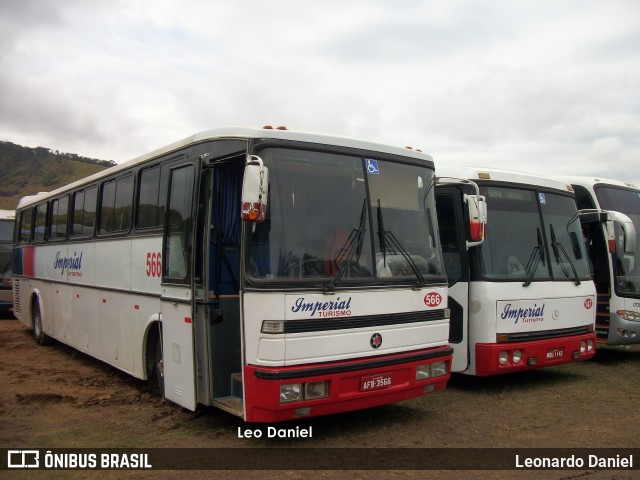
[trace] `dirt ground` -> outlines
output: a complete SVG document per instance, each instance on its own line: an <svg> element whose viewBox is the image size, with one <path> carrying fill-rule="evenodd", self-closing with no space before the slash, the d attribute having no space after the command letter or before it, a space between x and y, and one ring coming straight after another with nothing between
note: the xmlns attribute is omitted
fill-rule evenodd
<svg viewBox="0 0 640 480"><path fill-rule="evenodd" d="M247 428L242 420L216 409L205 408L195 414L171 406L147 391L146 384L59 343L45 347L36 346L29 330L14 319L0 319L0 448L140 448L171 447L188 448L257 447L268 453L268 448L390 448L478 447L499 448L640 448L640 347L601 347L593 361L491 378L476 378L454 375L445 392L379 408L302 421L301 426L313 426L313 439L251 439L238 437L238 427ZM313 478L539 478L579 479L639 478L638 471L480 471L326 471L310 472ZM129 478L211 478L215 472L193 471L85 472L76 478L121 478L125 472ZM216 478L306 478L310 474L292 470L283 472L255 471L215 471ZM0 478L69 478L73 472L24 472L0 471Z"/></svg>

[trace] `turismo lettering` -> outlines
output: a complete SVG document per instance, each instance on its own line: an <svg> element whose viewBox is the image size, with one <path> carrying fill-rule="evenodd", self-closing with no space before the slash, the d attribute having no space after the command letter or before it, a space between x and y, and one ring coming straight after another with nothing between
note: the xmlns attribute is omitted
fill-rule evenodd
<svg viewBox="0 0 640 480"><path fill-rule="evenodd" d="M62 276L66 270L68 275L76 275L81 276L78 270L81 270L82 258L82 251L79 256L74 252L73 256L67 257L63 257L60 251L56 252L56 257L54 261L54 269L56 270L60 269Z"/></svg>
<svg viewBox="0 0 640 480"><path fill-rule="evenodd" d="M352 298L350 297L346 300L342 300L338 296L335 301L319 302L305 302L305 297L301 297L296 300L294 306L290 308L293 313L304 312L310 312L310 316L314 317L317 312L319 317L340 316L351 316L350 305Z"/></svg>
<svg viewBox="0 0 640 480"><path fill-rule="evenodd" d="M529 308L512 308L512 304L506 304L501 315L501 319L513 319L516 325L520 319L524 322L540 322L544 321L544 313L545 303L538 307L536 303L534 306Z"/></svg>

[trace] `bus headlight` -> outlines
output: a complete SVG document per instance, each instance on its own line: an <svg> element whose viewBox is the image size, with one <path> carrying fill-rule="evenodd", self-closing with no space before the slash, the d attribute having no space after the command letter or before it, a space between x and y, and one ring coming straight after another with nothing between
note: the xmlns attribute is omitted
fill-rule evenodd
<svg viewBox="0 0 640 480"><path fill-rule="evenodd" d="M285 403L289 402L302 400L302 391L301 384L290 384L286 385L280 385L280 403Z"/></svg>
<svg viewBox="0 0 640 480"><path fill-rule="evenodd" d="M280 403L286 403L298 401L319 399L329 397L329 380L323 381L304 383L281 385L280 388Z"/></svg>
<svg viewBox="0 0 640 480"><path fill-rule="evenodd" d="M439 361L431 364L431 378L433 378L446 375L447 373L447 363L444 361Z"/></svg>
<svg viewBox="0 0 640 480"><path fill-rule="evenodd" d="M587 343L587 351L589 352L593 351L594 345L594 344L593 340L589 339Z"/></svg>
<svg viewBox="0 0 640 480"><path fill-rule="evenodd" d="M515 350L513 353L513 363L518 363L520 362L522 358L522 354L521 350Z"/></svg>
<svg viewBox="0 0 640 480"><path fill-rule="evenodd" d="M304 384L304 399L308 400L328 397L328 381L321 381L319 382L312 382Z"/></svg>
<svg viewBox="0 0 640 480"><path fill-rule="evenodd" d="M502 365L506 365L508 362L508 358L509 356L507 351L500 351L499 354L499 363Z"/></svg>
<svg viewBox="0 0 640 480"><path fill-rule="evenodd" d="M443 376L447 375L447 361L438 361L430 364L426 364L417 366L416 371L416 381Z"/></svg>
<svg viewBox="0 0 640 480"><path fill-rule="evenodd" d="M629 321L640 322L640 313L635 311L621 310L617 310L616 315L621 319Z"/></svg>
<svg viewBox="0 0 640 480"><path fill-rule="evenodd" d="M430 378L430 366L429 364L425 364L423 365L419 365L416 369L416 381L422 380Z"/></svg>
<svg viewBox="0 0 640 480"><path fill-rule="evenodd" d="M580 353L585 353L586 351L587 346L586 345L586 341L582 340L580 344Z"/></svg>

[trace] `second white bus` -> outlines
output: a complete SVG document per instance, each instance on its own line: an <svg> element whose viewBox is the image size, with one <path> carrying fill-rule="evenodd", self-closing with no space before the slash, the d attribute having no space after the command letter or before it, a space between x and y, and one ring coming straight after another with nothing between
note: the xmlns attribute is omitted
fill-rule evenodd
<svg viewBox="0 0 640 480"><path fill-rule="evenodd" d="M567 184L534 175L494 169L464 168L455 175L476 183L486 200L487 218L485 238L476 238L483 233L473 223L464 204L466 195L475 193L469 182L440 178L436 190L437 207L445 267L449 281L449 307L451 311L450 345L454 348L453 371L473 375L483 376L520 371L588 359L595 354L594 318L596 294L591 278L573 194Z"/></svg>

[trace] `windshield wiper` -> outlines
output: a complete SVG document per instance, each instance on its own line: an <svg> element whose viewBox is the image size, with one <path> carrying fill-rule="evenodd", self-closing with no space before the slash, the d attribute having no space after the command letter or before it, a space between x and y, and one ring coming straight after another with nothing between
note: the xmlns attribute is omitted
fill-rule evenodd
<svg viewBox="0 0 640 480"><path fill-rule="evenodd" d="M342 277L346 271L346 267L354 258L357 263L361 255L363 246L366 229L366 222L367 202L365 198L363 202L358 228L353 230L337 254L335 258L330 260L334 268L337 269L337 273L329 283L324 285L324 291L333 291L337 283Z"/></svg>
<svg viewBox="0 0 640 480"><path fill-rule="evenodd" d="M560 242L557 242L556 236L552 224L550 224L550 231L552 243L552 248L557 265L560 265L561 268L566 277L571 277L565 266L564 262L561 262L560 253L567 259L568 263L572 270L575 281L575 285L580 285L581 283L577 272L573 263L571 259L564 248Z"/></svg>
<svg viewBox="0 0 640 480"><path fill-rule="evenodd" d="M378 233L380 246L383 256L383 265L386 265L386 255L387 245L391 247L390 250L397 255L396 251L400 253L407 262L418 281L418 286L421 286L425 284L425 279L411 256L391 231L385 231L383 221L383 217L380 199L378 199L377 215L378 221Z"/></svg>
<svg viewBox="0 0 640 480"><path fill-rule="evenodd" d="M539 228L537 228L537 245L533 247L533 250L525 268L526 276L527 274L525 283L523 283L523 287L527 287L530 285L537 270L538 265L542 260L542 265L545 266L545 260L544 247L541 232Z"/></svg>

